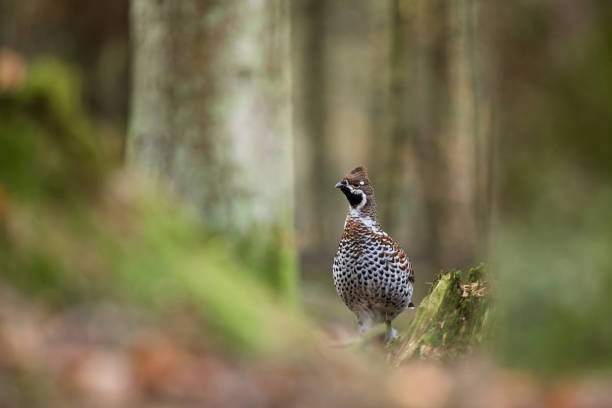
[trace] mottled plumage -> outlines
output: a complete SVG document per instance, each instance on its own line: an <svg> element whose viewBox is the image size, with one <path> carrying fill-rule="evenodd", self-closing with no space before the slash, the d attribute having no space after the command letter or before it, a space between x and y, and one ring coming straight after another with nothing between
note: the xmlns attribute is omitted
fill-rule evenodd
<svg viewBox="0 0 612 408"><path fill-rule="evenodd" d="M414 275L410 261L399 244L383 231L377 219L374 191L368 178L366 168L356 167L336 185L345 195L349 202L349 211L345 223L344 232L333 265L333 278L335 287L339 295L352 312L357 316L360 333L379 323L386 323L388 328L387 338L395 337L395 332L391 327L391 321L409 306L413 290Z"/></svg>

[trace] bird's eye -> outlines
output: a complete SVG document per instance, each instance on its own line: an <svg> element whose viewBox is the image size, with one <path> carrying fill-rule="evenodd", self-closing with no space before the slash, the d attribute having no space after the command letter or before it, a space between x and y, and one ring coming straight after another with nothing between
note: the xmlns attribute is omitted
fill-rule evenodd
<svg viewBox="0 0 612 408"><path fill-rule="evenodd" d="M353 182L355 183L352 183L354 187L359 187L361 183L357 182Z"/></svg>

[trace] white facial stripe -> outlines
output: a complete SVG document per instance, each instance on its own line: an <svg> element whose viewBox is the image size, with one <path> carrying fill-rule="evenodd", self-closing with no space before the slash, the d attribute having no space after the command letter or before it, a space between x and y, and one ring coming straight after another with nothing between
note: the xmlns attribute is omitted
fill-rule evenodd
<svg viewBox="0 0 612 408"><path fill-rule="evenodd" d="M355 207L353 209L349 204L349 209L351 216L355 217L359 217L360 215L360 211L365 205L367 201L367 199L365 193L360 190L355 190L359 192L362 198L360 203Z"/></svg>
<svg viewBox="0 0 612 408"><path fill-rule="evenodd" d="M360 183L360 185L364 185L364 181L360 181L359 185Z"/></svg>
<svg viewBox="0 0 612 408"><path fill-rule="evenodd" d="M359 192L362 198L361 202L360 202L356 208L359 210L364 207L367 201L367 199L365 194L363 191L359 190Z"/></svg>

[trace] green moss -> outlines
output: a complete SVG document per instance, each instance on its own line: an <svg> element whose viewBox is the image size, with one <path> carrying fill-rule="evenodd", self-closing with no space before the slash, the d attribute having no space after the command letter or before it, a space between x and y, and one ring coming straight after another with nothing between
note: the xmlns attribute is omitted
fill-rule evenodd
<svg viewBox="0 0 612 408"><path fill-rule="evenodd" d="M430 357L446 359L455 357L466 353L482 340L483 325L487 309L486 298L484 294L483 265L469 270L466 279L462 279L463 274L459 271L443 272L436 276L435 282L430 293L421 303L418 307L414 318L410 324L394 353L395 360L398 364L405 359L417 357Z"/></svg>
<svg viewBox="0 0 612 408"><path fill-rule="evenodd" d="M0 113L2 120L0 131L0 181L9 192L23 199L52 199L65 202L79 196L96 191L104 177L106 165L104 152L85 114L80 108L80 86L76 75L64 65L52 60L41 60L31 66L25 83L21 89L11 92L0 92Z"/></svg>
<svg viewBox="0 0 612 408"><path fill-rule="evenodd" d="M295 305L296 300L297 274L297 263L291 237L284 233L285 229L281 227L253 227L248 233L235 240L235 251L241 255L238 259L244 266L252 271L258 280L267 286L283 300Z"/></svg>

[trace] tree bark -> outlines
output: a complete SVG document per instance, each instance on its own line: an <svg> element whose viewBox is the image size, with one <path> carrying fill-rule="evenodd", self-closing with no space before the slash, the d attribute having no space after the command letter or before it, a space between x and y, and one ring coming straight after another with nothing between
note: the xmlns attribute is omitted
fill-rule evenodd
<svg viewBox="0 0 612 408"><path fill-rule="evenodd" d="M398 365L407 359L422 358L449 359L463 355L471 350L486 337L488 325L489 308L487 288L483 273L483 266L470 269L464 279L460 271L454 271L442 273L436 277L430 294L426 296L417 308L415 316L407 329L393 349L392 355L394 363Z"/></svg>
<svg viewBox="0 0 612 408"><path fill-rule="evenodd" d="M489 205L490 170L487 161L491 135L486 78L483 74L481 47L476 34L478 27L478 5L472 0L461 0L450 2L443 0L416 0L412 2L395 0L393 4L393 20L391 28L390 127L390 141L381 164L386 182L380 192L388 207L382 213L383 223L388 224L402 224L400 231L412 231L411 236L404 239L417 242L417 261L427 270L437 270L441 267L464 267L473 263L482 253L479 243L486 241ZM419 185L409 196L401 195L399 191L407 191L404 184ZM416 177L408 183L401 177ZM419 203L412 208L404 203ZM406 216L401 213L411 212L416 215Z"/></svg>
<svg viewBox="0 0 612 408"><path fill-rule="evenodd" d="M292 17L293 21L292 40L295 84L294 125L296 153L296 179L299 185L307 187L296 190L296 226L300 234L303 246L310 252L316 253L329 244L329 226L328 211L331 199L335 198L330 192L334 175L329 166L331 161L327 147L329 136L327 132L328 108L326 93L327 89L326 24L327 0L293 0L292 5Z"/></svg>
<svg viewBox="0 0 612 408"><path fill-rule="evenodd" d="M387 80L389 4L384 1L356 0L349 2L338 0L293 0L292 4L294 21L293 40L295 68L295 133L297 181L297 225L304 273L329 276L331 261L339 240L347 210L346 200L332 187L346 172L359 165L367 165L374 180L380 180L376 185L383 185L383 180L376 178L376 153L372 153L386 139L387 103Z"/></svg>
<svg viewBox="0 0 612 408"><path fill-rule="evenodd" d="M293 264L293 192L290 59L289 50L290 33L288 4L286 0L241 1L235 0L214 1L198 0L165 1L132 0L133 86L132 105L127 146L127 163L161 181L193 207L211 229L240 235L254 256L265 259L261 275L283 294L293 291L295 275Z"/></svg>

